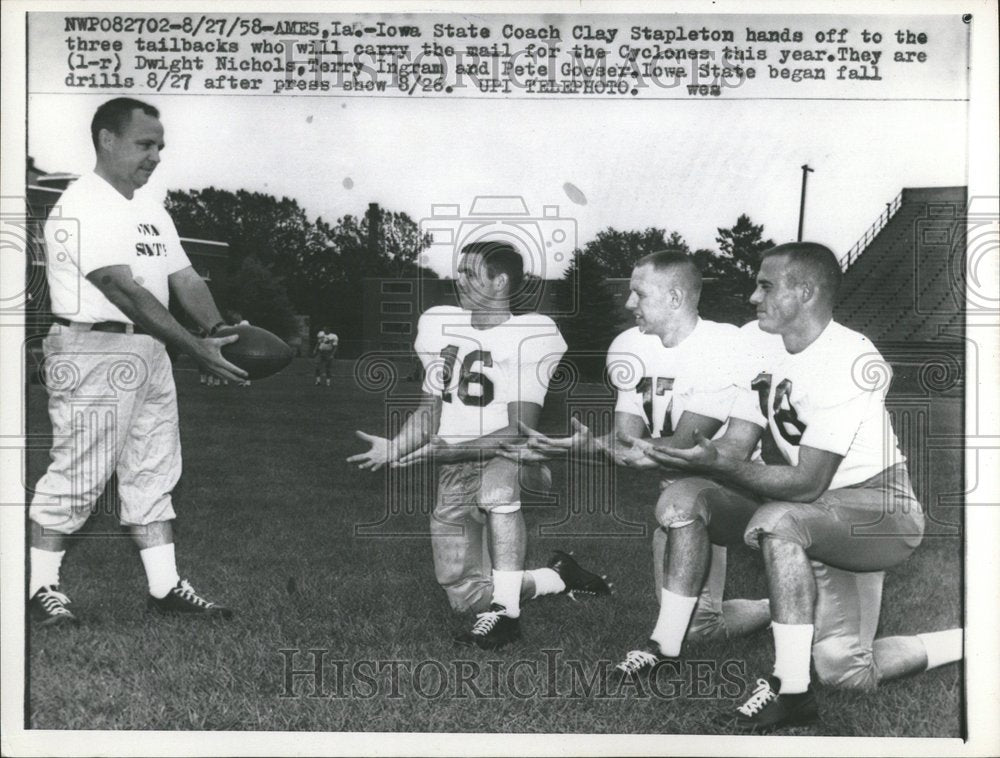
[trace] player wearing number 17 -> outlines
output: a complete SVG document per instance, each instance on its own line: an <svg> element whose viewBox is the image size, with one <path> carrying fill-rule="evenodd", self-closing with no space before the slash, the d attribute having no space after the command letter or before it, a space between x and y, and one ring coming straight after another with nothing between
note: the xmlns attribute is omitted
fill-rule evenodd
<svg viewBox="0 0 1000 758"><path fill-rule="evenodd" d="M457 642L495 650L519 638L520 600L568 591L608 594L609 588L602 578L582 569L571 557L558 551L547 567L525 571L527 533L521 509L522 495L547 492L552 477L543 465L522 466L498 455L504 445L523 440L519 424L537 425L550 378L567 346L551 318L535 313L513 315L509 306L523 279L523 261L516 249L504 242L480 241L464 246L458 268L457 287L461 307L436 306L421 315L415 347L425 369L423 401L394 440L358 433L372 449L347 460L374 471L384 465L407 466L425 462L440 463L437 499L431 519L432 544L436 577L455 611L478 613L471 631L459 635Z"/></svg>
<svg viewBox="0 0 1000 758"><path fill-rule="evenodd" d="M714 498L755 510L744 533L745 543L762 551L769 586L775 648L774 675L761 679L749 699L723 720L737 731L763 732L816 720L818 712L810 680L810 661L822 683L839 688L870 689L882 682L962 658L962 629L875 639L885 570L904 562L921 541L925 523L885 407L888 364L864 336L831 320L842 271L832 251L816 243L798 242L779 246L764 253L753 298L760 319L742 328L746 341L764 347L750 352L759 365L747 367L743 392L733 403L728 429L720 442L701 439L685 450L649 449L646 454L670 464L683 461L715 483L701 489ZM768 429L784 460L766 465L747 463L744 454ZM698 501L677 499L676 509L698 511Z"/></svg>
<svg viewBox="0 0 1000 758"><path fill-rule="evenodd" d="M679 251L658 251L639 260L633 269L626 308L633 313L636 325L616 337L608 350L607 373L617 391L613 431L595 438L580 424L574 437L553 440L531 432L525 450L510 451L522 459L565 452L578 456L600 451L619 465L640 469L655 468L657 464L642 454L644 449L691 446L698 432L708 437L720 433L729 415L738 377L735 369L743 344L737 327L700 318L698 311L703 278L692 259ZM617 677L656 676L668 659L680 656L682 644L744 635L769 623L768 600L723 600L727 563L727 545L739 544L753 508L729 508L727 503L706 502L697 519L674 511L676 492L700 492L705 483L676 470L662 476L655 509L660 525L652 538L653 568L656 596L661 605L647 643L628 652L617 667ZM620 444L616 435L637 441L630 448Z"/></svg>

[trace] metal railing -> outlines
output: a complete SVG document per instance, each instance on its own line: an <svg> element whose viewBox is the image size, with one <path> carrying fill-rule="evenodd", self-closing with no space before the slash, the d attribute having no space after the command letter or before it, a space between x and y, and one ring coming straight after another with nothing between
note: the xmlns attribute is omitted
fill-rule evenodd
<svg viewBox="0 0 1000 758"><path fill-rule="evenodd" d="M886 209L863 235L848 251L839 261L843 271L845 272L890 221L901 205L903 190L891 202L886 204Z"/></svg>

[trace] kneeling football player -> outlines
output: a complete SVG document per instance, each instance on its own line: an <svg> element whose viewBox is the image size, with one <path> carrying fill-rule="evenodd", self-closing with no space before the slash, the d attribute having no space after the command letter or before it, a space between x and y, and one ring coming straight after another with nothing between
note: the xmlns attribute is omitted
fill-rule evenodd
<svg viewBox="0 0 1000 758"><path fill-rule="evenodd" d="M530 430L527 442L517 452L521 459L536 460L562 452L579 455L601 451L621 466L658 469L658 464L643 454L646 447L693 445L695 430L709 436L719 431L728 417L735 391L743 344L737 327L700 318L698 310L703 277L688 255L663 250L640 259L633 270L626 308L634 314L636 325L616 337L607 354L607 374L617 390L613 433L593 438L582 424L571 438L551 439ZM616 668L617 676L651 675L662 661L679 656L683 643L741 636L766 626L770 619L767 600L723 600L728 546L739 543L753 509L697 495L710 484L683 471L669 470L661 478L657 509L659 525L653 536L653 568L659 611L648 641L627 653ZM682 492L691 492L695 507L682 512L671 506ZM638 443L619 445L618 437Z"/></svg>
<svg viewBox="0 0 1000 758"><path fill-rule="evenodd" d="M547 567L525 571L527 532L521 508L523 492L546 493L552 480L547 468L540 465L521 466L498 455L503 445L523 438L519 425L537 426L550 377L567 347L552 319L536 313L513 315L510 308L511 295L518 290L523 276L523 258L508 243L481 241L463 247L456 284L462 307L435 306L421 315L415 347L425 369L422 403L393 440L358 433L372 448L347 460L364 469L377 470L386 465L403 467L429 461L439 463L437 500L430 520L436 577L455 611L477 613L476 622L455 641L494 650L520 638L519 620L521 600L569 591L602 595L611 591L604 579L581 568L569 555L557 551Z"/></svg>
<svg viewBox="0 0 1000 758"><path fill-rule="evenodd" d="M694 446L681 450L647 449L646 454L672 466L683 460L719 484L712 491L731 505L754 511L744 533L745 543L762 551L770 592L775 650L774 673L760 679L749 699L722 720L736 731L760 733L817 720L818 709L811 681L810 662L822 683L840 688L871 689L884 681L962 659L963 629L876 639L885 570L904 562L922 541L924 514L916 497L884 403L888 382L875 385L866 380L866 366L889 367L869 339L831 320L842 271L833 252L818 244L801 242L782 245L764 253L751 302L757 306L759 320L742 327L748 341L770 340L772 346L762 352L760 369L733 406L732 416L744 421L731 424L727 435L751 429L745 440L752 443L768 429L782 458L781 463L754 466L726 445L700 438Z"/></svg>

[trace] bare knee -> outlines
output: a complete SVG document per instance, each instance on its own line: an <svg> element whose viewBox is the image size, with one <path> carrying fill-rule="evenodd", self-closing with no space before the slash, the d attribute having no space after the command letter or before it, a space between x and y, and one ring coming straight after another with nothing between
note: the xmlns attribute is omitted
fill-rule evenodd
<svg viewBox="0 0 1000 758"><path fill-rule="evenodd" d="M700 521L706 525L710 517L707 501L702 493L706 487L711 485L700 480L681 480L663 490L657 502L656 509L656 518L660 525L667 528L684 526L694 521Z"/></svg>
<svg viewBox="0 0 1000 758"><path fill-rule="evenodd" d="M798 519L798 510L795 503L772 501L761 506L750 520L744 532L744 542L749 546L755 548L763 548L766 542L779 543L792 543L803 548L809 544L808 537L803 526Z"/></svg>

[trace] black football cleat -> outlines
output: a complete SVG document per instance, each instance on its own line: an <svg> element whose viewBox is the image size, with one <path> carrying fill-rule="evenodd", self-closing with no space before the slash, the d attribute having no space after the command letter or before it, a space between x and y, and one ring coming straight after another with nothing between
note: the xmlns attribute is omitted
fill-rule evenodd
<svg viewBox="0 0 1000 758"><path fill-rule="evenodd" d="M79 619L67 608L71 603L70 599L64 594L58 591L58 586L50 585L39 588L29 601L29 613L32 625L37 627L74 626L79 625Z"/></svg>
<svg viewBox="0 0 1000 758"><path fill-rule="evenodd" d="M565 593L572 597L577 593L597 596L604 595L610 595L612 586L606 579L581 567L571 555L562 551L555 551L547 566L555 571L560 577L566 586Z"/></svg>
<svg viewBox="0 0 1000 758"><path fill-rule="evenodd" d="M766 734L787 727L814 724L819 718L818 706L813 689L809 687L805 693L789 694L780 694L780 679L771 676L757 680L755 689L748 699L733 712L725 713L719 721L719 725L728 727L741 734Z"/></svg>
<svg viewBox="0 0 1000 758"><path fill-rule="evenodd" d="M484 650L497 650L520 639L521 635L519 622L519 618L512 618L506 615L506 607L495 603L484 613L477 614L475 623L470 631L463 633L455 638L456 643L468 646L476 646Z"/></svg>
<svg viewBox="0 0 1000 758"><path fill-rule="evenodd" d="M147 608L162 615L182 615L229 619L233 616L232 610L206 600L198 595L186 580L180 580L164 598L147 597Z"/></svg>

